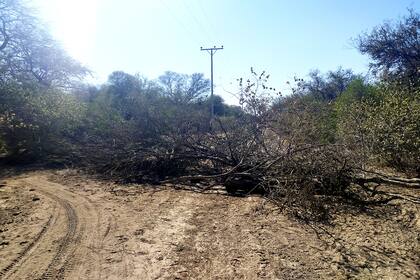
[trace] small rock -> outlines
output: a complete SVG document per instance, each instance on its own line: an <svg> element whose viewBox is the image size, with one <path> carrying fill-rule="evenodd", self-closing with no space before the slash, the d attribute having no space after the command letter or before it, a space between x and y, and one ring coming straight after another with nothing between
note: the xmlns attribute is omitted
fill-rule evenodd
<svg viewBox="0 0 420 280"><path fill-rule="evenodd" d="M32 201L38 201L41 199L38 197L34 197L33 196Z"/></svg>

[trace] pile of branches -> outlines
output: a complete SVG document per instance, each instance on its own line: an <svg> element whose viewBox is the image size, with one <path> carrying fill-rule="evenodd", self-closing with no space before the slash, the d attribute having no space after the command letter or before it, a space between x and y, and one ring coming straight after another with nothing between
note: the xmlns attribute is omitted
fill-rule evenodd
<svg viewBox="0 0 420 280"><path fill-rule="evenodd" d="M344 146L335 144L293 143L291 139L268 126L261 126L261 122L246 114L238 119L217 118L213 121L211 130L197 130L194 123L190 123L188 128L174 131L169 131L152 141L135 142L131 139L125 139L122 135L110 145L106 142L90 139L84 154L89 158L93 167L102 174L111 178L116 178L123 182L134 182L160 184L167 182L185 185L200 183L203 188L224 184L228 193L235 195L244 195L252 193L259 193L299 215L303 213L313 219L325 219L329 212L322 197L345 197L349 186L353 183L357 162L353 155Z"/></svg>
<svg viewBox="0 0 420 280"><path fill-rule="evenodd" d="M148 127L142 129L126 127L119 127L106 137L89 137L81 146L80 158L90 166L106 176L125 182L134 182L159 184L170 182L184 185L200 183L204 190L216 185L224 185L228 193L236 195L244 195L255 192L262 194L285 209L304 219L319 220L328 219L330 209L341 203L357 204L361 205L384 202L369 187L379 176L368 177L363 173L366 157L362 154L349 149L345 144L326 142L317 138L319 126L318 112L309 110L302 104L292 104L286 109L276 110L269 106L267 100L257 94L255 90L256 85L249 82L244 87L241 98L243 114L235 117L220 117L211 119L205 114L196 114L183 110L177 110L170 118L160 115L147 116ZM420 182L408 182L417 186ZM265 80L261 75L257 80ZM399 180L401 184L408 183Z"/></svg>
<svg viewBox="0 0 420 280"><path fill-rule="evenodd" d="M248 120L241 121L215 120L212 132L200 137L184 138L183 149L183 154L177 156L184 162L189 160L188 166L194 166L195 170L189 170L189 174L180 176L165 178L165 181L179 182L185 184L193 183L198 181L207 182L204 186L221 184L225 186L228 193L235 195L244 195L252 193L260 193L285 208L300 216L307 216L311 219L324 220L328 215L328 206L323 198L332 197L344 198L349 196L348 191L350 186L354 184L358 167L357 158L342 145L305 143L299 144L292 143L289 138L278 134L269 127L258 127L255 122Z"/></svg>

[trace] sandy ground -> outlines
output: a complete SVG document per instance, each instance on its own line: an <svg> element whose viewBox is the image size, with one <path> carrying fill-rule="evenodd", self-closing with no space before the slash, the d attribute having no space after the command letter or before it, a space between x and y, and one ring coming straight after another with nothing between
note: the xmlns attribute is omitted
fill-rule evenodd
<svg viewBox="0 0 420 280"><path fill-rule="evenodd" d="M221 190L215 190L205 193L154 186L122 185L90 179L71 170L63 171L39 171L6 178L0 183L0 279L350 279L419 279L420 208L414 204L389 206L383 211L371 211L367 208L366 213L341 214L335 217L333 225L327 226L302 224L281 214L272 206L259 197L229 197Z"/></svg>

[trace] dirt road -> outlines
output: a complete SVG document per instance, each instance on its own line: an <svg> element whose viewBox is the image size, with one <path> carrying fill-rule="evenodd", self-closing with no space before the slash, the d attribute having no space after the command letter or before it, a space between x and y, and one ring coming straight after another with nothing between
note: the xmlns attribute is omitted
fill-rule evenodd
<svg viewBox="0 0 420 280"><path fill-rule="evenodd" d="M0 279L345 279L351 271L343 263L343 256L338 247L325 242L314 230L285 217L258 197L238 198L215 193L201 193L164 187L126 186L92 180L71 172L52 173L43 171L8 178L0 186ZM408 260L393 271L386 270L386 277L400 276L392 279L415 279L418 258L408 253Z"/></svg>

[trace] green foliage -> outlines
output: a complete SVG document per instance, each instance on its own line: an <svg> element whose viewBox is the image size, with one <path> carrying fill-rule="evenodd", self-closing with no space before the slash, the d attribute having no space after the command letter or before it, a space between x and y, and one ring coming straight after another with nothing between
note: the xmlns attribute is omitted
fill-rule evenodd
<svg viewBox="0 0 420 280"><path fill-rule="evenodd" d="M42 159L60 152L61 156L65 156L67 143L66 140L75 136L78 127L80 126L85 115L85 106L76 100L73 95L50 89L45 89L35 84L30 90L15 83L11 83L1 87L0 104L0 137L3 143L3 149L9 156L15 160Z"/></svg>
<svg viewBox="0 0 420 280"><path fill-rule="evenodd" d="M336 124L337 122L336 131L337 137L342 140L345 139L347 144L356 145L363 147L365 146L364 139L365 139L364 135L366 132L362 127L360 121L366 118L366 113L370 106L366 104L362 103L362 101L367 99L374 100L376 95L377 87L367 84L364 80L359 78L352 81L344 92L337 99L334 104L334 109L336 117Z"/></svg>
<svg viewBox="0 0 420 280"><path fill-rule="evenodd" d="M410 91L405 88L397 87L391 85L384 87L376 97L379 100L367 100L369 107L367 111L367 117L364 124L367 131L367 136L372 146L373 153L377 155L388 164L403 169L418 169L420 165L420 93L419 88Z"/></svg>
<svg viewBox="0 0 420 280"><path fill-rule="evenodd" d="M344 142L353 147L353 150L362 150L384 163L403 170L416 170L420 164L420 96L419 88L414 89L393 84L384 84L377 87L359 85L356 89L364 89L360 91L352 89L337 103L339 135ZM356 93L364 92L362 96L356 94Z"/></svg>
<svg viewBox="0 0 420 280"><path fill-rule="evenodd" d="M214 115L218 117L239 117L243 112L240 106L230 105L225 104L223 99L222 97L218 95L214 95ZM204 112L208 112L208 114L210 114L211 102L211 97L207 97L199 101L195 104L198 110L202 110Z"/></svg>
<svg viewBox="0 0 420 280"><path fill-rule="evenodd" d="M311 96L305 95L293 95L278 101L277 102L275 108L278 113L276 122L278 126L282 127L283 133L287 135L294 133L296 143L316 143L320 144L333 143L335 142L336 127L336 120L334 108L331 103L315 99Z"/></svg>
<svg viewBox="0 0 420 280"><path fill-rule="evenodd" d="M418 14L413 12L397 25L384 24L359 38L359 49L372 57L374 69L381 73L378 85L368 83L350 70L339 69L322 74L318 71L310 72L308 80L296 79L292 96L273 98L279 91L266 85L269 77L265 72L258 74L251 69L251 77L247 80L239 79L239 106L227 106L221 96L213 96L215 119L210 120L210 82L200 73L188 75L168 71L154 81L120 71L112 72L106 83L97 88L84 86L75 90L75 83L88 71L69 57L52 39L44 27L20 1L0 0L0 21L5 24L0 25L0 154L16 161L48 160L89 163L111 172L123 171L128 176L145 176L145 168L155 169L163 176L171 170L191 170L209 166L209 162L203 163L202 159L211 159L213 169L223 172L218 166L235 166L251 154L257 162L262 151L268 155L275 150L293 146L343 144L355 154L364 153L374 159L402 169L414 169L419 167L420 135L420 111L418 83ZM140 173L130 175L131 171Z"/></svg>
<svg viewBox="0 0 420 280"><path fill-rule="evenodd" d="M337 99L335 103L337 110L343 110L354 102L360 101L365 98L372 98L375 93L374 92L376 88L373 85L367 84L363 79L359 78L354 80L349 84L345 90Z"/></svg>

